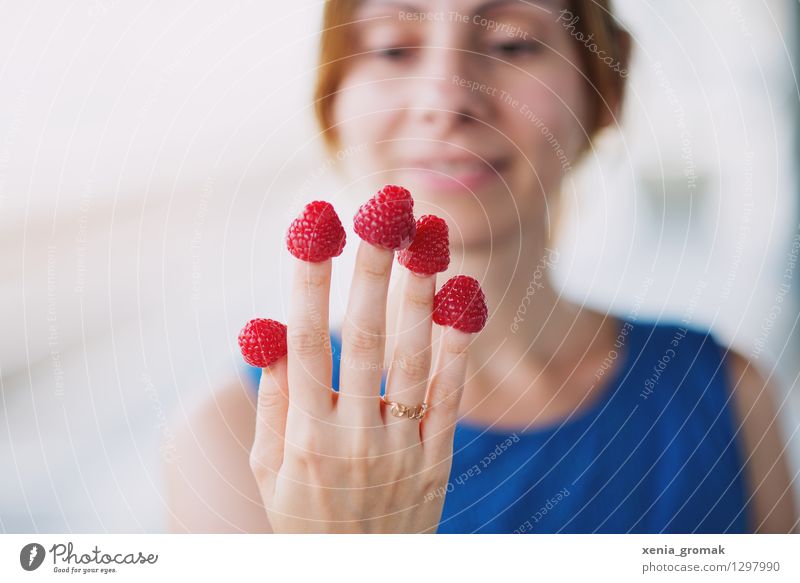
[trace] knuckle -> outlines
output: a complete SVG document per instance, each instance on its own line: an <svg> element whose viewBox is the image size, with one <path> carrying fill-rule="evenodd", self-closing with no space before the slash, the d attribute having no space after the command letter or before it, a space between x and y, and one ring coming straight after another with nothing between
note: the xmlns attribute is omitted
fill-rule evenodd
<svg viewBox="0 0 800 583"><path fill-rule="evenodd" d="M307 475L311 475L322 468L325 462L325 455L321 453L314 443L308 440L303 440L291 446L291 454L286 456L287 460L290 460L293 467L300 469Z"/></svg>
<svg viewBox="0 0 800 583"><path fill-rule="evenodd" d="M372 353L376 351L380 348L382 341L382 334L354 324L350 324L343 327L342 334L342 338L343 344L350 348L354 353Z"/></svg>
<svg viewBox="0 0 800 583"><path fill-rule="evenodd" d="M258 481L262 481L269 472L269 467L262 453L262 449L255 444L251 449L249 456L249 466L252 473Z"/></svg>
<svg viewBox="0 0 800 583"><path fill-rule="evenodd" d="M307 459L316 459L321 456L320 441L314 431L305 431L293 440L291 449L294 455L300 458Z"/></svg>
<svg viewBox="0 0 800 583"><path fill-rule="evenodd" d="M374 473L371 466L362 460L350 460L350 462L347 466L347 473L350 477L351 483L354 487L352 492L358 492L357 496L364 494L358 491L360 487L368 487L373 484L374 477Z"/></svg>
<svg viewBox="0 0 800 583"><path fill-rule="evenodd" d="M406 376L414 379L427 377L430 371L430 356L426 350L421 352L404 354L395 362L396 366L402 370Z"/></svg>
<svg viewBox="0 0 800 583"><path fill-rule="evenodd" d="M350 483L354 486L364 486L370 483L370 480L373 473L372 465L362 458L358 456L353 451L350 458L345 461L344 465L346 473L349 477Z"/></svg>
<svg viewBox="0 0 800 583"><path fill-rule="evenodd" d="M431 476L426 476L420 480L420 490L423 494L423 499L426 501L433 498L435 494L444 490L444 487L441 486L439 481L435 480Z"/></svg>
<svg viewBox="0 0 800 583"><path fill-rule="evenodd" d="M391 262L369 260L365 260L360 263L358 267L358 273L366 280L372 282L382 282L389 278L391 266Z"/></svg>
<svg viewBox="0 0 800 583"><path fill-rule="evenodd" d="M461 341L460 339L451 338L449 334L443 340L443 348L445 352L455 357L459 357L467 354L469 347L469 343Z"/></svg>
<svg viewBox="0 0 800 583"><path fill-rule="evenodd" d="M420 479L421 476L424 476L424 472L420 472L420 467L418 457L412 453L408 453L400 456L399 469L398 474L403 479L412 478L416 481Z"/></svg>
<svg viewBox="0 0 800 583"><path fill-rule="evenodd" d="M314 356L323 352L325 344L325 339L320 331L310 327L294 327L290 326L287 330L287 343L293 352L300 356Z"/></svg>
<svg viewBox="0 0 800 583"><path fill-rule="evenodd" d="M446 491L448 481L450 477L450 472L449 470L450 464L446 462L439 462L433 467L429 467L420 473L420 484L423 491L428 492L442 492Z"/></svg>
<svg viewBox="0 0 800 583"><path fill-rule="evenodd" d="M268 410L281 409L285 407L287 403L287 398L281 391L274 387L272 390L260 389L258 393L258 407L263 410Z"/></svg>
<svg viewBox="0 0 800 583"><path fill-rule="evenodd" d="M366 465L371 468L382 461L383 445L385 436L382 429L373 428L371 429L363 429L355 431L352 437L348 451L353 460Z"/></svg>
<svg viewBox="0 0 800 583"><path fill-rule="evenodd" d="M355 465L371 467L375 464L376 454L368 439L363 439L356 439L352 444L350 450L350 456Z"/></svg>
<svg viewBox="0 0 800 583"><path fill-rule="evenodd" d="M307 294L312 295L316 292L323 291L327 289L329 278L327 274L323 273L319 273L315 270L308 267L302 271L299 278L299 282L302 288Z"/></svg>
<svg viewBox="0 0 800 583"><path fill-rule="evenodd" d="M326 464L325 457L319 453L307 450L298 450L286 459L284 463L287 473L296 479L301 480L310 484L322 484L327 479L326 476L330 474L330 469Z"/></svg>
<svg viewBox="0 0 800 583"><path fill-rule="evenodd" d="M413 292L407 292L405 295L405 303L411 308L416 311L425 312L432 312L434 299L432 295L415 293Z"/></svg>

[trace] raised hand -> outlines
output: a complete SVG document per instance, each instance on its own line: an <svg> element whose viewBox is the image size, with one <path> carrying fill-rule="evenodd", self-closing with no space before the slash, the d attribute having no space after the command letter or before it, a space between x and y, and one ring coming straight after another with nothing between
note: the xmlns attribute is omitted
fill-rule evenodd
<svg viewBox="0 0 800 583"><path fill-rule="evenodd" d="M331 388L332 367L328 318L332 257L341 252L336 228L316 223L326 234L328 251L316 250L315 261L304 259L313 255L302 245L314 245L315 238L295 237L301 248L295 255L287 336L287 357L275 359L263 370L258 399L256 429L250 460L271 526L275 532L435 532L441 515L443 497L428 495L445 487L450 472L454 429L467 368L467 352L472 334L481 328L486 318L485 302L475 279L448 285L437 296L437 322L449 324L442 330L435 366L430 370L436 274L448 265L425 257L436 235L427 227L416 230L428 217L415 224L401 188L388 186L358 212L355 231L361 236L342 334L342 352L338 393ZM399 261L419 273L403 268L402 298L384 398L379 397L385 352L387 294L396 248L404 248ZM443 228L438 218L434 230Z"/></svg>

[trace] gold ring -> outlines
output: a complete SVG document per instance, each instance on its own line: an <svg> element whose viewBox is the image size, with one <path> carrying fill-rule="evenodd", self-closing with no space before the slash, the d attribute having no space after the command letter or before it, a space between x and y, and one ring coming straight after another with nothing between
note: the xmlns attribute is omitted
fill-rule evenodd
<svg viewBox="0 0 800 583"><path fill-rule="evenodd" d="M414 419L421 420L429 407L427 403L423 402L413 407L400 403L386 400L385 396L380 397L386 404L390 406L390 413L396 417L407 417L410 419Z"/></svg>

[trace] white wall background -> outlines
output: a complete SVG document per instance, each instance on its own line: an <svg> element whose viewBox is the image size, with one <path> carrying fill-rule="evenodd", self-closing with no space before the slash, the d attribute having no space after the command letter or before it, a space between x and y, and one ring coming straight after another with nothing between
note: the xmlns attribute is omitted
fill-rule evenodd
<svg viewBox="0 0 800 583"><path fill-rule="evenodd" d="M319 17L319 3L229 2L54 2L4 4L0 33L0 310L5 333L0 338L0 531L161 531L164 525L159 446L185 412L242 368L235 337L243 322L256 314L283 318L285 265L281 242L285 225L302 203L335 189L335 162L321 155L309 109ZM796 209L795 153L791 150L798 93L791 64L793 10L789 1L716 0L702 3L625 0L619 10L635 36L637 53L623 132L610 134L565 196L572 202L563 234L558 275L566 293L604 307L664 317L685 317L712 328L780 377L782 414L787 439L795 434L800 416L797 382L797 274L787 268L792 241L800 237ZM341 311L350 256L337 269ZM790 441L794 470L800 469L800 439ZM694 173L697 187L689 194L686 172Z"/></svg>

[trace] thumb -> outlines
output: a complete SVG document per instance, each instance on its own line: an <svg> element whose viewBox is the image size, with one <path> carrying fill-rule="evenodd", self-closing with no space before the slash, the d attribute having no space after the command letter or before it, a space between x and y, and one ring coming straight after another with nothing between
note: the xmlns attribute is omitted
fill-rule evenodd
<svg viewBox="0 0 800 583"><path fill-rule="evenodd" d="M263 496L267 495L271 497L275 487L277 473L282 465L284 449L285 430L288 406L287 360L285 357L263 369L259 385L256 412L256 422L254 442L250 454L250 466Z"/></svg>

